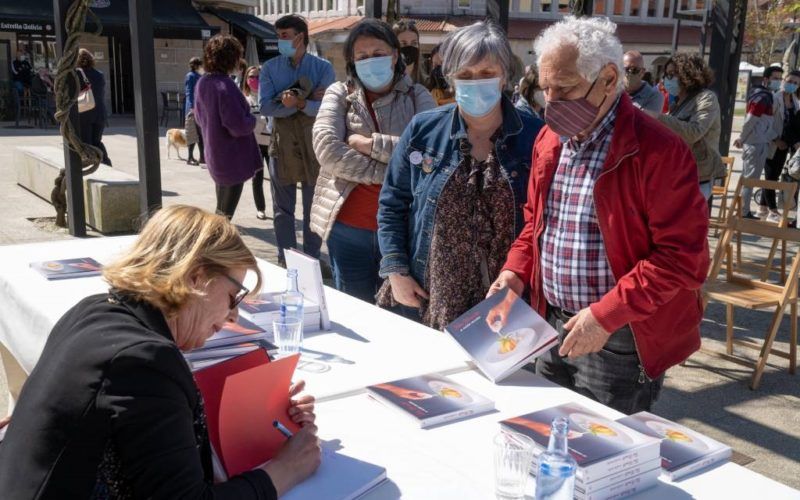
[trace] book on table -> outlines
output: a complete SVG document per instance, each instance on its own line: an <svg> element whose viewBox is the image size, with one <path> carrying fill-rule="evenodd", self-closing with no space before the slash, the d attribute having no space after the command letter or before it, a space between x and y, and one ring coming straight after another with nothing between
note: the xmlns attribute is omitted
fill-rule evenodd
<svg viewBox="0 0 800 500"><path fill-rule="evenodd" d="M540 315L508 288L504 288L495 294L476 305L448 325L445 330L467 353L485 376L494 382L499 382L545 352L557 342L558 334ZM502 310L507 312L497 313Z"/></svg>
<svg viewBox="0 0 800 500"><path fill-rule="evenodd" d="M281 308L281 296L283 292L264 292L255 297L249 297L244 299L239 306L239 315L250 322L263 328L270 332L272 331L272 321L279 316ZM321 316L319 305L308 298L304 296L303 313L303 328L304 332L311 332L320 330Z"/></svg>
<svg viewBox="0 0 800 500"><path fill-rule="evenodd" d="M643 411L616 421L644 434L651 436L660 440L660 449L661 467L665 475L673 480L678 479L694 472L728 460L732 453L731 447L681 425L648 412Z"/></svg>
<svg viewBox="0 0 800 500"><path fill-rule="evenodd" d="M101 272L102 265L93 258L84 257L79 258L55 260L35 262L30 263L30 267L38 272L48 280L56 280L86 277L99 275Z"/></svg>
<svg viewBox="0 0 800 500"><path fill-rule="evenodd" d="M399 411L410 418L423 428L487 412L494 409L494 402L444 376L429 374L373 385L366 388L370 396Z"/></svg>
<svg viewBox="0 0 800 500"><path fill-rule="evenodd" d="M568 451L577 462L576 481L576 498L608 498L618 496L622 491L627 495L654 485L660 473L659 441L600 415L577 403L569 403L504 420L500 423L504 428L529 436L535 442L535 453L537 457L547 449L552 421L556 418L565 417L569 422ZM539 462L535 459L530 470L535 476Z"/></svg>
<svg viewBox="0 0 800 500"><path fill-rule="evenodd" d="M321 462L319 467L313 475L290 490L280 498L284 500L317 500L323 498L327 500L352 500L361 496L381 483L386 479L386 469L381 466L360 460L356 458L340 453L324 441L321 446L322 450Z"/></svg>
<svg viewBox="0 0 800 500"><path fill-rule="evenodd" d="M287 269L296 269L298 272L298 287L304 298L317 305L317 309L319 312L320 329L325 330L330 330L330 322L320 262L319 260L295 249L286 249L284 253Z"/></svg>

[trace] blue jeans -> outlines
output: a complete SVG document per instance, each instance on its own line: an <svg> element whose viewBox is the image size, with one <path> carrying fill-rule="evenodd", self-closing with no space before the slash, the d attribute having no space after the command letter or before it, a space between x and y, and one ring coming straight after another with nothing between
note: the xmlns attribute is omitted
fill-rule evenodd
<svg viewBox="0 0 800 500"><path fill-rule="evenodd" d="M284 261L284 248L297 248L297 241L295 229L295 212L297 184L278 184L275 180L281 178L276 173L279 168L277 158L270 158L269 167L271 180L270 184L273 204L274 222L274 229L279 250L279 260ZM310 230L310 214L315 184L302 182L303 229L303 252L312 257L319 258L322 240L320 236Z"/></svg>
<svg viewBox="0 0 800 500"><path fill-rule="evenodd" d="M375 297L382 282L378 274L381 259L376 232L347 225L336 221L327 241L336 289L370 303L375 303Z"/></svg>

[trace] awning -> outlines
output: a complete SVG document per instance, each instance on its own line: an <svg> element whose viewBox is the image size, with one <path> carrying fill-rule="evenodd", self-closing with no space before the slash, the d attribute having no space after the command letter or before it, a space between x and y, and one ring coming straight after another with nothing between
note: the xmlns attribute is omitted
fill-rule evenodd
<svg viewBox="0 0 800 500"><path fill-rule="evenodd" d="M247 33L252 35L257 38L264 40L264 43L277 44L278 36L273 26L269 23L253 15L220 8L208 8L208 12L233 25L238 27Z"/></svg>
<svg viewBox="0 0 800 500"><path fill-rule="evenodd" d="M153 14L154 36L158 38L173 38L200 39L218 32L219 28L208 25L192 6L190 0L158 0L153 2ZM42 27L39 31L54 32L46 29L54 24L53 0L0 0L0 31L35 31L31 29L25 29L25 25L33 26L38 25ZM104 32L129 28L128 0L98 0L92 11L100 18ZM91 21L87 26L87 31L92 29Z"/></svg>

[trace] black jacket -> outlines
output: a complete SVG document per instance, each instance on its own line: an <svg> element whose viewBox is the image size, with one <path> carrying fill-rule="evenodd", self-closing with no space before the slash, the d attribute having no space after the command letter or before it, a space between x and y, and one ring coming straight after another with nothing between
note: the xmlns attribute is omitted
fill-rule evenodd
<svg viewBox="0 0 800 500"><path fill-rule="evenodd" d="M64 315L53 328L40 359L23 388L5 439L0 448L0 497L11 500L23 499L146 498L160 499L207 498L272 499L278 497L269 477L264 471L250 471L217 486L212 485L211 451L206 430L202 402L190 370L174 342L162 313L151 306L116 295L101 294L84 299Z"/></svg>

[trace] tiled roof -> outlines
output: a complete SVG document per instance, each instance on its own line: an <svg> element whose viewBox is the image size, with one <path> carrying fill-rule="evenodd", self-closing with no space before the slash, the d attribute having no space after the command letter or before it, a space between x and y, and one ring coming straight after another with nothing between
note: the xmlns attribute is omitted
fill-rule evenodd
<svg viewBox="0 0 800 500"><path fill-rule="evenodd" d="M361 16L348 16L344 17L335 17L310 19L308 22L309 28L309 34L313 36L328 31L335 31L348 30L364 18Z"/></svg>

